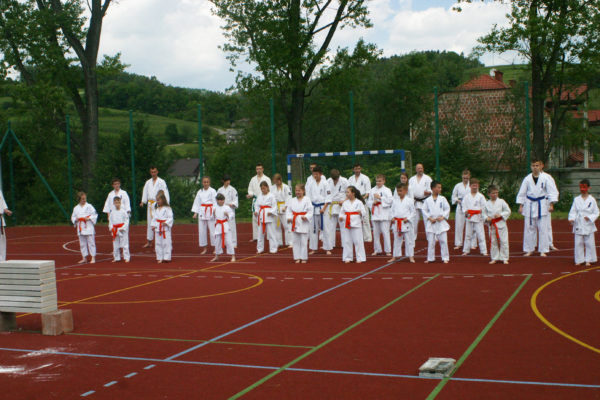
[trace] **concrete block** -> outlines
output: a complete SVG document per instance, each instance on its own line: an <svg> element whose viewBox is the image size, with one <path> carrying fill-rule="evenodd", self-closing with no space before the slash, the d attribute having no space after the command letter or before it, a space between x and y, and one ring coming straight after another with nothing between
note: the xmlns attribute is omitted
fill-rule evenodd
<svg viewBox="0 0 600 400"><path fill-rule="evenodd" d="M51 312L42 314L42 334L45 335L55 336L73 331L73 320L72 311L70 310L61 309L56 311Z"/></svg>
<svg viewBox="0 0 600 400"><path fill-rule="evenodd" d="M433 378L442 378L450 376L455 366L456 360L449 358L430 357L419 369L419 376Z"/></svg>
<svg viewBox="0 0 600 400"><path fill-rule="evenodd" d="M16 313L12 312L0 312L0 331L8 331L15 330L17 329L16 318Z"/></svg>

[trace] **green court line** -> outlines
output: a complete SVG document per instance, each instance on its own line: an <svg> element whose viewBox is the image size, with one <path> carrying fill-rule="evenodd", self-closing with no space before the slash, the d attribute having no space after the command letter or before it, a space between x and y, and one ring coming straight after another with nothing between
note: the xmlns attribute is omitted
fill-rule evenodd
<svg viewBox="0 0 600 400"><path fill-rule="evenodd" d="M428 396L425 400L433 400L437 396L468 357L477 346L499 318L508 307L532 276L531 274L527 275L527 276L495 315L488 323L467 349L456 363L454 370L451 373L449 377L443 378Z"/></svg>
<svg viewBox="0 0 600 400"><path fill-rule="evenodd" d="M351 330L394 304L408 295L412 293L431 281L440 275L438 274L424 281L378 309L334 335L305 353L264 377L236 394L229 398L229 400L234 400L239 398L285 370L327 345Z"/></svg>
<svg viewBox="0 0 600 400"><path fill-rule="evenodd" d="M187 339L169 338L165 338L145 337L135 336L115 335L99 334L79 333L71 332L66 335L82 336L115 338L128 339L149 340L160 341L183 342L206 343L206 340ZM265 343L232 342L226 341L214 341L213 344L224 344L239 345L254 346L269 347L292 348L312 349L314 346L288 345Z"/></svg>

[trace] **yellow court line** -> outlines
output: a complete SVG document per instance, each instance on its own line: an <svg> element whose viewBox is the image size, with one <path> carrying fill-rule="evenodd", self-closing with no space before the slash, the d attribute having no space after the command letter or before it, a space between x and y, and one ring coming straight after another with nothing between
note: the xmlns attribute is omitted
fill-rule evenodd
<svg viewBox="0 0 600 400"><path fill-rule="evenodd" d="M594 296L596 300L600 302L600 290L596 292Z"/></svg>
<svg viewBox="0 0 600 400"><path fill-rule="evenodd" d="M600 354L600 349L590 345L578 339L563 331L554 325L543 316L539 310L537 306L537 298L540 293L547 287L552 284L560 280L574 275L593 270L600 268L600 267L594 267L587 269L578 271L568 274L562 276L548 282L541 286L536 290L532 296L530 301L530 305L534 313L542 322L553 330L560 335L596 353ZM598 295L600 291L595 294Z"/></svg>

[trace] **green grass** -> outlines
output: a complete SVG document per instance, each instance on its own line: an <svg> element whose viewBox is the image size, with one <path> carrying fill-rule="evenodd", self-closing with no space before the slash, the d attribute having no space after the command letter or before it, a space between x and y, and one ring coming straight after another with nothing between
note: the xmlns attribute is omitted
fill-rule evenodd
<svg viewBox="0 0 600 400"><path fill-rule="evenodd" d="M170 124L176 125L180 134L185 132L193 135L197 130L197 123L192 121L188 121L149 114L133 112L133 118L134 122L140 120L145 120L148 125L150 134L164 138L165 142L164 133L166 127ZM129 114L127 111L105 108L100 108L99 116L100 128L100 134L116 134L129 131Z"/></svg>

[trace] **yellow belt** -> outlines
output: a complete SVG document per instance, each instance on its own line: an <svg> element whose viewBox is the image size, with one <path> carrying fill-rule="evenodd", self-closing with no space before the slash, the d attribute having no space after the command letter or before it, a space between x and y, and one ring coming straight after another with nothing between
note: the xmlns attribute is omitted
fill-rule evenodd
<svg viewBox="0 0 600 400"><path fill-rule="evenodd" d="M280 206L280 205L285 204L285 201L278 201L277 204L277 208L278 214L280 213L281 213ZM280 219L279 215L278 216L277 221L277 227L281 226L280 225Z"/></svg>
<svg viewBox="0 0 600 400"><path fill-rule="evenodd" d="M340 205L343 203L338 201L333 201L330 203L329 210L329 214L330 218L332 215L332 211L333 205Z"/></svg>
<svg viewBox="0 0 600 400"><path fill-rule="evenodd" d="M156 200L148 200L148 208L150 213L150 217L151 219L153 215L153 211L154 205L156 202Z"/></svg>

